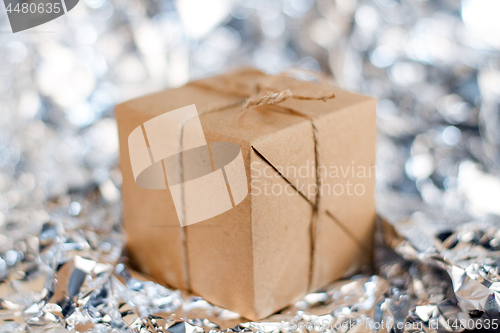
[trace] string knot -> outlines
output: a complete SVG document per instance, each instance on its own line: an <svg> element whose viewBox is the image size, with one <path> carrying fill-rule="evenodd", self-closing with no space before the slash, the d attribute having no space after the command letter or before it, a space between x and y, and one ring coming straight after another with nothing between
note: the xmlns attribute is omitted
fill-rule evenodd
<svg viewBox="0 0 500 333"><path fill-rule="evenodd" d="M258 107L266 105L272 105L280 103L294 96L290 88L282 91L276 91L270 92L264 95L252 97L248 98L243 106L246 108Z"/></svg>
<svg viewBox="0 0 500 333"><path fill-rule="evenodd" d="M290 89L279 91L273 91L263 95L253 96L248 98L244 103L244 109L246 109L268 105L273 105L278 104L290 98L300 100L321 100L325 102L329 99L331 99L335 97L334 93L330 93L320 97L311 97L295 95L293 93Z"/></svg>

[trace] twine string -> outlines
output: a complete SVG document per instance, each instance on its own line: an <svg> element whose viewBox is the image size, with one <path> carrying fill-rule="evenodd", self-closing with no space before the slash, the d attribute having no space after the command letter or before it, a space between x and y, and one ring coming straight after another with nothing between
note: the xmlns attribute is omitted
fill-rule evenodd
<svg viewBox="0 0 500 333"><path fill-rule="evenodd" d="M215 112L223 111L240 105L243 109L238 116L236 121L237 123L242 115L251 110L256 110L263 107L270 106L294 115L303 117L310 121L312 128L314 150L316 194L314 203L306 199L312 205L312 213L309 226L310 230L310 246L311 256L309 274L309 282L308 291L312 286L312 280L314 264L316 236L317 232L317 220L320 198L320 184L321 182L319 168L320 163L319 159L318 130L314 119L310 114L287 107L278 104L290 99L310 101L319 100L326 102L330 99L335 98L335 93L331 92L319 97L305 96L295 94L289 89L281 90L273 89L269 91L267 87L263 90L267 92L262 94L263 88L257 83L254 88L255 93L249 96L245 96L239 91L234 91L230 88L223 90L216 88L216 87L198 82L193 82L189 84L210 90L239 96L244 98L239 102L206 111L199 115ZM181 228L183 234L185 254L187 258L187 244L186 240L187 232L186 228ZM188 285L190 284L189 273L189 267L186 261L186 270ZM276 78L289 75L285 72L275 77ZM320 82L325 82L324 77L318 76Z"/></svg>
<svg viewBox="0 0 500 333"><path fill-rule="evenodd" d="M285 101L289 99L304 100L308 100L310 101L315 100L319 100L326 101L335 97L334 93L331 93L318 97L302 96L294 94L290 89L279 91L271 91L266 94L258 96L251 96L244 102L243 107L246 109L248 109L270 105L275 105Z"/></svg>

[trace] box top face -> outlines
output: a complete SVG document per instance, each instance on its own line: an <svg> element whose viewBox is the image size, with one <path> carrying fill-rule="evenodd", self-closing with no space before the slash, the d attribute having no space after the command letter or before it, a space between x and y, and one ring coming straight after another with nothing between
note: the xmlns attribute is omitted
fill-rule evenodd
<svg viewBox="0 0 500 333"><path fill-rule="evenodd" d="M364 103L373 101L372 98L343 91L325 84L317 84L307 81L301 81L285 76L270 76L254 69L244 69L193 82L181 87L164 91L125 102L117 108L118 122L127 122L127 128L134 128L151 119L167 112L195 104L203 130L207 142L232 142L240 145L245 153L252 149L263 159L275 167L285 168L291 165L298 167L314 165L314 138L311 118L318 124L324 121L342 121L344 115ZM247 98L255 96L256 92L265 89L276 91L283 91L288 89L297 96L320 97L334 92L335 98L326 100L305 100L289 99L275 105L247 109L243 106ZM284 176L288 181L299 184L312 184L316 181L313 173L302 179L285 173ZM307 199L311 202L315 201L314 195L307 194ZM183 127L190 125L190 120ZM190 145L183 141L182 145ZM249 155L243 157L248 160Z"/></svg>
<svg viewBox="0 0 500 333"><path fill-rule="evenodd" d="M311 126L308 117L317 119L334 112L365 102L371 98L362 95L346 92L338 88L322 85L307 81L301 81L285 76L270 76L254 69L241 69L230 73L192 82L182 87L167 90L135 99L121 104L128 112L135 111L141 114L141 119L148 120L169 111L190 105L195 104L205 132L224 134L251 144L267 140L276 133L291 127ZM288 89L295 95L314 97L320 97L332 92L336 97L325 101L321 100L305 100L289 99L275 105L246 109L243 106L248 97L254 97L258 90L281 91ZM290 113L287 109L291 109L304 115ZM118 113L122 112L118 106Z"/></svg>

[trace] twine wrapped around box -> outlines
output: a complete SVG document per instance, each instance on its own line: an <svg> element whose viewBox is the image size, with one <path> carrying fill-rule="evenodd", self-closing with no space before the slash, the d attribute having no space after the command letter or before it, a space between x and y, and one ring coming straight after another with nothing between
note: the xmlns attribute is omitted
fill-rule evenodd
<svg viewBox="0 0 500 333"><path fill-rule="evenodd" d="M140 98L117 106L117 115L121 144L124 208L124 223L131 255L138 267L164 283L194 291L210 301L253 319L261 318L289 304L306 293L358 269L371 260L375 212L374 199L374 177L355 179L354 167L372 168L375 161L375 99L349 93L326 84L295 80L287 74L269 76L251 68L190 83L183 87ZM196 105L199 120L208 142L230 142L240 146L251 194L231 209L210 219L182 228L173 191L148 191L137 186L128 159L127 138L135 128L163 114L192 104ZM346 181L348 191L354 179L363 190L357 196L321 191L325 188L335 189ZM192 146L181 129L194 126L192 117L184 121L177 139L182 150ZM274 186L282 186L287 194L258 195L269 180ZM321 172L337 165L348 169L344 175L332 178ZM298 175L289 170L307 168L307 175ZM238 271L227 278L222 272ZM276 272L271 276L260 274L272 270ZM182 164L174 164L175 168L182 170ZM273 180L265 177L271 173Z"/></svg>

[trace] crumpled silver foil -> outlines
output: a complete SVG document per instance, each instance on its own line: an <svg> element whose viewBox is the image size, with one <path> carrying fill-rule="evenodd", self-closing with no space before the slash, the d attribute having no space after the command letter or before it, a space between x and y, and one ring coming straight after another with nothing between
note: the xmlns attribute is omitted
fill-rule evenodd
<svg viewBox="0 0 500 333"><path fill-rule="evenodd" d="M44 331L49 329L100 332L117 331L195 333L224 331L229 332L278 332L329 331L420 332L461 331L478 327L497 327L500 319L499 294L500 231L494 226L465 225L452 232L443 232L433 239L435 245L422 252L405 239L388 223L379 218L374 275L360 275L333 284L315 293L309 294L292 306L260 322L247 322L237 314L210 304L200 297L167 288L147 279L128 267L126 257L122 257L123 238L116 215L110 214L112 207L103 206L97 199L75 218L66 211L55 210L46 222L41 222L39 234L27 234L15 240L13 248L2 255L3 280L0 286L0 307L1 331ZM94 213L101 210L101 224L93 227L89 221ZM409 222L413 229L426 228Z"/></svg>
<svg viewBox="0 0 500 333"><path fill-rule="evenodd" d="M255 332L299 331L358 332L454 332L477 328L499 331L500 178L500 31L497 0L427 1L362 0L350 1L274 0L270 1L218 0L137 1L82 0L71 12L47 24L12 35L4 10L0 14L0 331L38 332L53 331L210 333L218 331ZM118 141L112 106L121 101L224 71L239 65L253 65L273 74L294 67L330 73L341 87L379 97L378 116L377 204L380 218L375 263L361 274L332 284L261 322L248 322L237 314L210 304L201 298L157 284L129 267L120 220L120 174L118 168Z"/></svg>

